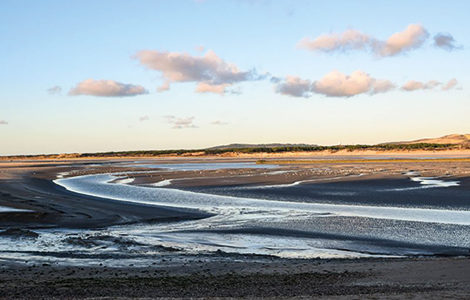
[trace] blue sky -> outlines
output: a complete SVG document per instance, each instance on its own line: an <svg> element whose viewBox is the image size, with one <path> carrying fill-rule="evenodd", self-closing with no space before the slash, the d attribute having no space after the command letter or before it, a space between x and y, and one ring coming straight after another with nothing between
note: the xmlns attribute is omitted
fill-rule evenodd
<svg viewBox="0 0 470 300"><path fill-rule="evenodd" d="M268 1L244 0L222 1L38 1L4 0L0 5L0 154L20 154L178 148L196 148L231 143L267 143L272 142L325 144L372 143L445 135L451 133L470 133L469 56L469 1ZM434 46L434 39L439 32L453 39L446 47ZM394 46L397 52L392 55L383 54L392 36L402 32ZM368 40L351 46L359 40L346 38L348 32ZM376 92L378 81L390 83L389 87ZM151 62L142 60L142 51L148 51ZM156 92L165 82L169 83L169 90ZM308 46L300 47L298 42L308 37ZM324 40L337 42L336 46L325 46ZM410 82L411 91L402 89ZM457 82L446 88L452 78Z"/></svg>

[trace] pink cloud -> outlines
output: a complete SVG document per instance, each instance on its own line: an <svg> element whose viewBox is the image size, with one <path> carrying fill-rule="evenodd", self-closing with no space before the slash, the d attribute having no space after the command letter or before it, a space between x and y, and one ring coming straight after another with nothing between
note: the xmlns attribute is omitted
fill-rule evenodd
<svg viewBox="0 0 470 300"><path fill-rule="evenodd" d="M343 52L353 50L364 50L369 51L378 56L384 57L397 55L421 47L429 36L428 32L422 25L416 24L409 24L405 30L393 34L387 39L383 41L356 30L352 29L347 30L342 33L323 34L314 39L304 38L298 43L298 47L312 51L331 52Z"/></svg>
<svg viewBox="0 0 470 300"><path fill-rule="evenodd" d="M380 45L376 46L376 51L382 56L391 56L408 51L412 49L419 48L425 41L429 35L426 29L422 26L418 24L410 24L404 31L398 32L390 36L385 43L379 43Z"/></svg>
<svg viewBox="0 0 470 300"><path fill-rule="evenodd" d="M360 70L352 72L349 76L338 71L332 71L319 80L313 83L312 90L316 93L322 94L331 97L348 97L366 93L373 94L386 92L391 90L395 87L393 83L387 80L379 80L372 77L366 73Z"/></svg>
<svg viewBox="0 0 470 300"><path fill-rule="evenodd" d="M126 84L118 82L111 80L101 80L87 79L77 84L77 86L69 91L69 95L75 96L78 95L88 95L104 97L124 97L135 96L144 94L148 93L144 87L138 85Z"/></svg>
<svg viewBox="0 0 470 300"><path fill-rule="evenodd" d="M308 38L302 39L298 44L298 48L303 48L314 51L332 52L333 51L344 51L356 49L363 49L369 46L370 40L369 36L356 30L350 29L342 33L323 34L316 38L312 40Z"/></svg>
<svg viewBox="0 0 470 300"><path fill-rule="evenodd" d="M214 93L223 95L226 91L226 88L230 85L228 84L219 84L215 85L204 82L199 82L196 88L196 92L201 93Z"/></svg>
<svg viewBox="0 0 470 300"><path fill-rule="evenodd" d="M454 78L450 80L442 87L442 90L446 90L445 91L455 88L458 83L458 81Z"/></svg>
<svg viewBox="0 0 470 300"><path fill-rule="evenodd" d="M168 91L170 83L175 82L193 82L198 83L196 90L198 92L212 92L220 94L224 93L226 87L240 82L261 79L254 70L246 71L241 71L235 64L226 62L209 49L203 56L194 56L184 53L149 50L143 50L138 52L135 56L144 67L161 72L165 82L159 89Z"/></svg>

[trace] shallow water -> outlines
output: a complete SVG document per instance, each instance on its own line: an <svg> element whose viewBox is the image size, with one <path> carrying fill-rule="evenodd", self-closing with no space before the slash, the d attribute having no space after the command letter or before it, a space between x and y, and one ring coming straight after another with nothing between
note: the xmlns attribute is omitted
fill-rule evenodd
<svg viewBox="0 0 470 300"><path fill-rule="evenodd" d="M154 188L115 183L109 183L115 180L115 176L107 174L103 175L89 175L55 180L56 183L71 191L94 196L118 200L183 208L199 209L220 215L232 215L254 210L260 214L266 212L270 215L284 215L288 216L296 213L331 214L344 216L426 222L434 222L448 224L470 225L470 211L464 210L457 210L401 207L389 206L353 205L286 201L275 201L258 198L237 197L199 193L195 192L164 188ZM320 203L322 199L313 199Z"/></svg>
<svg viewBox="0 0 470 300"><path fill-rule="evenodd" d="M184 171L203 170L209 170L232 169L266 169L277 168L277 165L263 164L258 164L251 162L238 162L234 163L186 163L164 164L147 164L149 163L141 164L137 163L128 165L126 166L141 167L156 169L164 169Z"/></svg>
<svg viewBox="0 0 470 300"><path fill-rule="evenodd" d="M31 210L21 209L12 208L10 207L0 206L0 213L5 212L31 212Z"/></svg>

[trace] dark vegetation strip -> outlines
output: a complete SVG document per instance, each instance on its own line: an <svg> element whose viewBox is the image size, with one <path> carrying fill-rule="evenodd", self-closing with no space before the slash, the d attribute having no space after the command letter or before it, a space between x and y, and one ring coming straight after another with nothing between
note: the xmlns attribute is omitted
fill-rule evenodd
<svg viewBox="0 0 470 300"><path fill-rule="evenodd" d="M319 163L322 164L326 163L330 164L335 163L343 164L356 163L402 163L431 162L470 162L470 158L431 158L427 159L417 158L393 158L391 159L333 159L299 159L291 160L285 159L277 160L259 160L255 162L258 164L274 164L278 165L283 164L315 164Z"/></svg>

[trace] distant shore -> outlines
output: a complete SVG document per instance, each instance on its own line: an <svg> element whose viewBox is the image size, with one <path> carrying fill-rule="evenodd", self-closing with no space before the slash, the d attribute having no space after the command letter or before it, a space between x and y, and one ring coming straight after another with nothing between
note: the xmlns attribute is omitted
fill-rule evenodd
<svg viewBox="0 0 470 300"><path fill-rule="evenodd" d="M134 159L157 158L163 159L168 158L250 158L273 158L312 157L367 156L433 156L437 155L448 156L470 156L470 150L467 146L438 144L427 144L388 145L352 145L301 147L250 148L230 149L203 149L193 150L189 149L177 150L153 150L86 153L45 154L29 155L18 155L0 156L0 161L21 160L84 160L97 159L101 160L114 159Z"/></svg>

